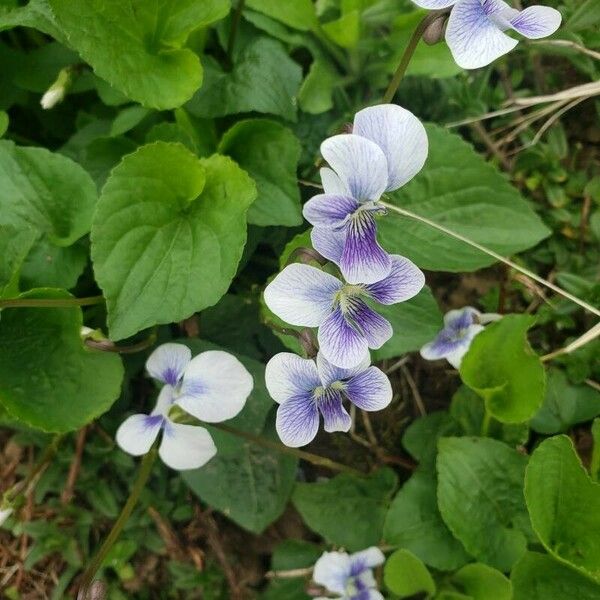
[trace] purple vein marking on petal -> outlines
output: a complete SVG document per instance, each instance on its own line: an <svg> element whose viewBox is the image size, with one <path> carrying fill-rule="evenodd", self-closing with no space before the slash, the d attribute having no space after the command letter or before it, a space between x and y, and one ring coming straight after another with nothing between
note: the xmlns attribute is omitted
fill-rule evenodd
<svg viewBox="0 0 600 600"><path fill-rule="evenodd" d="M353 560L351 563L350 575L351 577L355 577L362 573L366 568L366 564L363 560L357 559L358 560Z"/></svg>
<svg viewBox="0 0 600 600"><path fill-rule="evenodd" d="M166 422L165 418L162 415L158 414L156 415L149 415L144 418L144 432L149 431L147 430L153 429L162 422L164 428L164 422Z"/></svg>
<svg viewBox="0 0 600 600"><path fill-rule="evenodd" d="M361 332L366 339L370 348L378 349L393 335L393 330L389 322L373 310L360 298L351 298L348 306L347 316L351 321L356 329Z"/></svg>
<svg viewBox="0 0 600 600"><path fill-rule="evenodd" d="M315 436L318 430L319 420L317 408L312 393L298 394L291 397L280 405L277 412L277 431L284 444L293 447L297 447L305 445L311 441Z"/></svg>
<svg viewBox="0 0 600 600"><path fill-rule="evenodd" d="M348 431L352 423L352 419L343 406L342 392L328 388L317 399L317 405L323 417L324 423L324 428L326 432Z"/></svg>
<svg viewBox="0 0 600 600"><path fill-rule="evenodd" d="M180 374L178 370L172 367L169 367L162 372L162 377L164 382L174 387L176 386L179 380Z"/></svg>

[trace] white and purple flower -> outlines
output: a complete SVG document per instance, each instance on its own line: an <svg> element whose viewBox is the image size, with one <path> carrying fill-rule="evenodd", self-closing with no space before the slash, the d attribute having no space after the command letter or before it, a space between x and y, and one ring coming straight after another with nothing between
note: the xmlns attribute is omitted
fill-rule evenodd
<svg viewBox="0 0 600 600"><path fill-rule="evenodd" d="M421 356L428 360L446 359L452 366L458 369L475 336L484 329L484 325L492 321L500 319L501 315L490 313L481 313L473 307L463 307L465 308L449 311L444 317L444 327L432 342L425 344L420 351Z"/></svg>
<svg viewBox="0 0 600 600"><path fill-rule="evenodd" d="M314 227L312 234L313 247L326 258L337 263L345 279L350 283L374 283L386 277L392 268L392 257L378 244L375 216L386 211L379 201L382 193L400 188L416 175L424 165L428 151L428 141L424 127L412 113L396 105L388 104L365 108L355 115L352 133L332 136L321 144L321 153L331 168L320 169L324 192L310 199L304 206L303 215Z"/></svg>
<svg viewBox="0 0 600 600"><path fill-rule="evenodd" d="M378 411L388 406L392 399L392 390L390 382L386 375L377 367L371 366L368 358L354 369L342 369L328 362L320 351L315 360L302 358L292 353L281 353L274 356L266 366L265 378L267 389L274 400L280 404L277 412L276 427L279 437L285 445L292 447L304 446L313 440L317 433L321 414L326 432L348 431L352 423L351 417L343 405L345 399L364 411Z"/></svg>
<svg viewBox="0 0 600 600"><path fill-rule="evenodd" d="M518 44L518 40L503 32L513 30L530 39L539 39L553 34L559 27L562 19L561 14L554 8L543 6L532 6L520 11L513 8L502 0L412 0L420 7L430 9L443 9L453 6L446 29L446 41L457 64L464 69L473 69L486 66L501 56L509 52Z"/></svg>
<svg viewBox="0 0 600 600"><path fill-rule="evenodd" d="M419 268L406 258L398 255L391 255L391 271L382 281L370 284L353 284L345 283L336 277L312 266L301 264L289 264L265 289L264 298L269 309L286 322L297 326L318 327L318 339L320 350L328 361L341 368L354 368L369 357L369 348L378 349L393 335L392 325L366 304L365 298L388 305L408 300L416 295L424 286L425 278Z"/></svg>
<svg viewBox="0 0 600 600"><path fill-rule="evenodd" d="M146 369L151 376L164 384L160 392L156 406L150 414L135 414L127 418L118 429L116 436L117 443L124 451L135 456L146 454L162 431L162 438L159 448L159 455L164 463L173 469L182 470L199 468L208 462L216 453L216 448L210 434L204 427L173 422L168 416L171 409L175 404L198 419L208 423L221 422L235 417L242 409L253 388L253 379L241 362L231 354L221 351L205 351L192 359L191 349L181 344L167 343L158 347L147 360Z"/></svg>
<svg viewBox="0 0 600 600"><path fill-rule="evenodd" d="M313 581L324 587L330 592L336 594L337 600L384 600L383 596L377 589L377 584L373 574L373 569L384 563L385 557L379 548L373 547L350 555L344 552L326 552L319 558L314 567L313 576ZM325 598L318 598L314 600L328 600Z"/></svg>

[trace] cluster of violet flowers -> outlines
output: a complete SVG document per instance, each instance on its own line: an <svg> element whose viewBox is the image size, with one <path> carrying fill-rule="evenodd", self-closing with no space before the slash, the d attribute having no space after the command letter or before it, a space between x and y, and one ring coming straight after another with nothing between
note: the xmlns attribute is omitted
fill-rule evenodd
<svg viewBox="0 0 600 600"><path fill-rule="evenodd" d="M383 193L396 190L412 179L423 167L428 153L427 134L421 122L410 112L396 105L386 104L363 109L355 115L351 133L336 135L325 140L321 146L321 153L329 166L321 169L320 174L324 192L310 199L304 206L303 215L313 226L311 237L314 248L337 268L339 276L310 265L290 263L266 288L264 294L266 304L273 313L291 325L317 329L319 351L315 359L305 359L290 353L280 353L269 361L266 371L266 385L273 399L280 404L277 412L276 429L283 443L292 447L307 445L317 434L321 414L326 432L348 431L353 423L344 405L346 400L362 410L371 411L382 410L392 401L392 389L387 376L378 368L370 365L369 349L378 349L394 335L391 324L371 307L377 304L390 305L409 300L423 288L426 279L420 269L404 256L387 254L377 240L377 219L387 211L381 201Z"/></svg>

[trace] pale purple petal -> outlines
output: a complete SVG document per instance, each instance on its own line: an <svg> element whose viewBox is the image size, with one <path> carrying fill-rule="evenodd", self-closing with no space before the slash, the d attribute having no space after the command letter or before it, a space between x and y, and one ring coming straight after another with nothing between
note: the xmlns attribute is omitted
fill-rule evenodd
<svg viewBox="0 0 600 600"><path fill-rule="evenodd" d="M264 296L265 302L270 310L286 322L296 326L318 327L332 311L334 297L343 285L337 278L312 266L294 263L284 268L265 289Z"/></svg>
<svg viewBox="0 0 600 600"><path fill-rule="evenodd" d="M478 310L469 306L467 306L460 309L454 309L447 312L444 316L444 329L457 330L463 329L478 321L480 314Z"/></svg>
<svg viewBox="0 0 600 600"><path fill-rule="evenodd" d="M146 368L151 377L172 386L176 386L185 368L191 359L192 354L190 349L186 346L182 344L172 343L165 343L156 348L151 354L146 362Z"/></svg>
<svg viewBox="0 0 600 600"><path fill-rule="evenodd" d="M193 358L185 370L179 396L176 402L181 408L196 418L209 423L221 422L233 418L242 410L253 387L253 378L241 362L233 355L223 351L215 351L211 350L202 353Z"/></svg>
<svg viewBox="0 0 600 600"><path fill-rule="evenodd" d="M319 414L312 393L306 393L291 397L278 406L276 421L276 430L281 440L286 446L293 447L300 447L309 443L313 440L317 433L319 425Z"/></svg>
<svg viewBox="0 0 600 600"><path fill-rule="evenodd" d="M383 151L373 142L363 137L351 134L343 134L328 138L321 145L321 153L327 162L347 187L354 198L360 201L371 200L378 200L386 188L388 179L387 172L387 162Z"/></svg>
<svg viewBox="0 0 600 600"><path fill-rule="evenodd" d="M392 264L391 271L387 277L378 282L365 286L368 294L373 298L380 303L388 305L408 300L418 294L425 285L425 278L423 272L413 263L408 259L399 255L391 255Z"/></svg>
<svg viewBox="0 0 600 600"><path fill-rule="evenodd" d="M293 396L311 393L321 384L315 361L310 359L304 359L292 353L279 353L271 358L266 366L265 379L267 389L272 398L278 403L282 403Z"/></svg>
<svg viewBox="0 0 600 600"><path fill-rule="evenodd" d="M375 220L372 214L367 211L361 211L353 216L346 226L347 237L339 265L341 271L346 281L353 284L358 283L374 283L386 277L390 272L392 264L390 255L381 247L377 240L377 232Z"/></svg>
<svg viewBox="0 0 600 600"><path fill-rule="evenodd" d="M326 194L332 194L346 196L351 194L350 190L332 169L324 167L319 170L324 192Z"/></svg>
<svg viewBox="0 0 600 600"><path fill-rule="evenodd" d="M393 394L391 384L387 376L377 367L371 366L366 370L350 379L346 384L344 391L349 400L359 408L366 411L376 411L381 410L389 405L392 399Z"/></svg>
<svg viewBox="0 0 600 600"><path fill-rule="evenodd" d="M326 194L319 194L310 199L303 207L303 214L306 220L314 226L328 228L338 228L343 225L354 212L358 209L359 205L358 201L351 197L338 195Z"/></svg>
<svg viewBox="0 0 600 600"><path fill-rule="evenodd" d="M335 432L348 432L352 424L352 419L346 410L343 406L341 392L331 389L317 399L317 405L323 417L325 431L330 433Z"/></svg>
<svg viewBox="0 0 600 600"><path fill-rule="evenodd" d="M468 351L474 338L485 328L481 325L476 324L470 326L463 340L463 344L447 354L445 358L454 368L459 369L464 356Z"/></svg>
<svg viewBox="0 0 600 600"><path fill-rule="evenodd" d="M165 426L159 450L159 456L166 465L175 470L183 470L196 469L204 465L217 454L217 449L209 432L204 427L176 423L168 421Z"/></svg>
<svg viewBox="0 0 600 600"><path fill-rule="evenodd" d="M385 556L379 548L375 547L371 547L367 549L350 555L351 562L353 566L353 571L357 568L353 565L363 565L363 569L372 569L383 564L385 561ZM359 570L355 575L359 573Z"/></svg>
<svg viewBox="0 0 600 600"><path fill-rule="evenodd" d="M316 361L318 373L321 382L324 387L328 387L335 382L341 382L348 379L369 368L370 362L370 357L368 353L360 364L353 368L347 369L336 366L327 360L321 352L318 352Z"/></svg>
<svg viewBox="0 0 600 600"><path fill-rule="evenodd" d="M518 41L503 33L500 27L492 18L491 10L498 4L494 1L485 0L486 6L483 6L481 0L458 0L450 15L446 31L446 40L456 62L461 67L467 69L473 69L485 66L507 53L517 45Z"/></svg>
<svg viewBox="0 0 600 600"><path fill-rule="evenodd" d="M546 37L554 33L559 27L561 23L562 17L560 12L554 8L543 6L531 6L520 12L509 21L512 28L524 36L530 39L537 39Z"/></svg>
<svg viewBox="0 0 600 600"><path fill-rule="evenodd" d="M412 179L422 168L426 160L428 152L428 139L425 129L420 121L409 111L397 105L391 104L386 104L365 108L356 114L354 121L353 133L365 137L374 142L382 149L387 160L388 176L387 191L392 191L398 189Z"/></svg>
<svg viewBox="0 0 600 600"><path fill-rule="evenodd" d="M330 362L343 368L353 368L360 364L369 355L367 339L360 333L346 320L339 307L325 319L318 332L318 340L320 349L324 357Z"/></svg>
<svg viewBox="0 0 600 600"><path fill-rule="evenodd" d="M134 414L126 419L120 426L116 433L116 441L120 448L130 455L136 456L140 456L145 454L149 451L157 437L164 423L164 418L159 415Z"/></svg>
<svg viewBox="0 0 600 600"><path fill-rule="evenodd" d="M412 0L414 4L422 8L429 9L437 10L449 7L454 5L458 0Z"/></svg>
<svg viewBox="0 0 600 600"><path fill-rule="evenodd" d="M347 233L345 228L338 230L326 229L318 227L314 227L311 232L311 241L314 248L318 252L325 258L339 265L346 241Z"/></svg>
<svg viewBox="0 0 600 600"><path fill-rule="evenodd" d="M379 348L393 336L393 329L391 325L388 321L373 310L362 300L356 299L348 313L349 317L366 339L369 347L375 349Z"/></svg>
<svg viewBox="0 0 600 600"><path fill-rule="evenodd" d="M313 581L319 585L323 586L332 593L345 594L348 580L350 576L351 564L351 559L347 553L339 552L325 552L317 561L314 566L313 575Z"/></svg>

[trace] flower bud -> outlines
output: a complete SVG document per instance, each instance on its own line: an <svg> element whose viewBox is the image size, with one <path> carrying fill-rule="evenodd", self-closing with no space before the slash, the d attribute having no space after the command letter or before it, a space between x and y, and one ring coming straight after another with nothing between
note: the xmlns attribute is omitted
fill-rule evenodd
<svg viewBox="0 0 600 600"><path fill-rule="evenodd" d="M424 31L422 38L425 43L429 45L434 45L443 40L445 32L446 25L448 18L448 12L440 15L432 21Z"/></svg>
<svg viewBox="0 0 600 600"><path fill-rule="evenodd" d="M0 526L8 519L13 512L13 507L10 507L6 508L0 509Z"/></svg>
<svg viewBox="0 0 600 600"><path fill-rule="evenodd" d="M72 83L73 71L73 67L65 67L60 71L56 80L48 89L41 98L40 104L44 110L49 110L64 100L68 90Z"/></svg>

